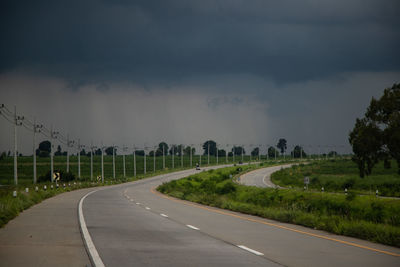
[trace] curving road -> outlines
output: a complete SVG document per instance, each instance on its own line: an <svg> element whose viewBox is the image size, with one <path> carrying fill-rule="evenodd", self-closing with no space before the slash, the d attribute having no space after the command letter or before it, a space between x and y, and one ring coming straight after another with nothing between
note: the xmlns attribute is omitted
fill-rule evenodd
<svg viewBox="0 0 400 267"><path fill-rule="evenodd" d="M284 165L276 166L265 168L258 169L241 175L238 181L241 184L249 186L255 186L264 188L268 187L275 188L280 188L280 186L274 184L270 179L271 174L283 168L288 168L294 165L295 164L286 164Z"/></svg>
<svg viewBox="0 0 400 267"><path fill-rule="evenodd" d="M400 266L400 249L342 236L338 236L320 231L251 216L196 204L167 197L155 191L154 188L164 182L184 177L196 172L195 170L188 170L103 189L90 194L82 202L82 214L93 244L91 251L95 251L100 257L96 259L108 266L246 266ZM268 170L273 171L275 166Z"/></svg>

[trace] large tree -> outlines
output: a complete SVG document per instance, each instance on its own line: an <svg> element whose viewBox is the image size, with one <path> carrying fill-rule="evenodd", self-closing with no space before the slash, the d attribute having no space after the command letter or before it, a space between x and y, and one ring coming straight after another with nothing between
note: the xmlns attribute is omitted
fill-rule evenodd
<svg viewBox="0 0 400 267"><path fill-rule="evenodd" d="M156 156L161 156L163 155L163 151L164 151L164 155L168 155L169 147L167 143L165 142L160 142L158 146L158 147L157 151Z"/></svg>
<svg viewBox="0 0 400 267"><path fill-rule="evenodd" d="M218 156L221 157L226 157L226 151L223 149L218 149Z"/></svg>
<svg viewBox="0 0 400 267"><path fill-rule="evenodd" d="M376 123L378 127L382 130L382 137L383 147L382 147L384 159L388 160L391 157L397 161L399 169L398 170L400 175L400 84L395 84L390 88L386 88L384 91L383 96L379 99L372 98L372 99L365 115L367 119Z"/></svg>
<svg viewBox="0 0 400 267"><path fill-rule="evenodd" d="M186 146L184 149L184 155L189 156L190 156L191 151L190 153L191 149L192 151L192 157L195 153L195 149L194 147Z"/></svg>
<svg viewBox="0 0 400 267"><path fill-rule="evenodd" d="M110 146L106 148L105 151L106 155L113 155L113 148L114 147ZM115 155L117 154L117 150L115 147L114 151Z"/></svg>
<svg viewBox="0 0 400 267"><path fill-rule="evenodd" d="M140 156L144 156L145 155L145 151L143 150L135 150L135 155Z"/></svg>
<svg viewBox="0 0 400 267"><path fill-rule="evenodd" d="M210 155L215 156L216 156L217 150L216 146L216 142L212 140L210 140L206 141L203 145L203 149L204 151L203 155L208 155L208 149L210 149Z"/></svg>
<svg viewBox="0 0 400 267"><path fill-rule="evenodd" d="M295 158L301 158L301 157L305 158L306 156L306 154L301 146L297 145L296 145L291 153L291 155Z"/></svg>
<svg viewBox="0 0 400 267"><path fill-rule="evenodd" d="M359 170L360 177L371 174L373 166L378 162L381 155L382 141L382 133L379 127L373 122L366 119L357 119L354 129L350 132L349 137L349 141L352 147L354 154L352 160L357 163Z"/></svg>
<svg viewBox="0 0 400 267"><path fill-rule="evenodd" d="M39 145L38 149L36 151L36 155L40 156L41 157L46 157L50 156L51 149L51 145L50 141L49 141L45 140L47 141L42 141Z"/></svg>
<svg viewBox="0 0 400 267"><path fill-rule="evenodd" d="M277 148L279 148L281 153L284 154L285 150L286 152L287 147L287 143L286 139L282 138L280 139L279 140L277 146Z"/></svg>
<svg viewBox="0 0 400 267"><path fill-rule="evenodd" d="M96 150L95 150L94 154L97 155L101 155L102 153L101 154L101 149L99 148Z"/></svg>
<svg viewBox="0 0 400 267"><path fill-rule="evenodd" d="M279 152L272 146L271 145L268 149L268 153L267 151L269 157L272 158L273 158L276 156L274 155L279 156Z"/></svg>
<svg viewBox="0 0 400 267"><path fill-rule="evenodd" d="M242 151L244 155L245 153L245 151L243 147L239 146L235 146L232 148L232 152L233 152L235 156L239 156L242 155Z"/></svg>
<svg viewBox="0 0 400 267"><path fill-rule="evenodd" d="M58 145L57 148L56 152L53 154L56 156L61 156L62 154L62 150L60 145Z"/></svg>
<svg viewBox="0 0 400 267"><path fill-rule="evenodd" d="M254 156L252 157L258 156L260 151L258 147L255 147L251 152L251 156Z"/></svg>
<svg viewBox="0 0 400 267"><path fill-rule="evenodd" d="M169 151L169 153L170 155L174 154L176 156L181 156L181 153L183 149L183 145L171 145L171 147Z"/></svg>

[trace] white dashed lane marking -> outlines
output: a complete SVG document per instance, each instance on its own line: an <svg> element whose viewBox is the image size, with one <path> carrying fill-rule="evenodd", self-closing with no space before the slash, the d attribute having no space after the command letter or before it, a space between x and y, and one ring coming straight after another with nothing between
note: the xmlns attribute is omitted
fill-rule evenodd
<svg viewBox="0 0 400 267"><path fill-rule="evenodd" d="M195 230L200 230L200 229L196 227L191 225L187 225L187 227L188 227Z"/></svg>
<svg viewBox="0 0 400 267"><path fill-rule="evenodd" d="M255 250L254 250L242 245L238 245L239 248L243 249L252 253L259 256L265 255L264 254Z"/></svg>

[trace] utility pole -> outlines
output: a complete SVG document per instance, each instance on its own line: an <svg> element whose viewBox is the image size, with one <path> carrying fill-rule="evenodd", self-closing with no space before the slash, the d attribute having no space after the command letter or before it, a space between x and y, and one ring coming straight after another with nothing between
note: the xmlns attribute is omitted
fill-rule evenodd
<svg viewBox="0 0 400 267"><path fill-rule="evenodd" d="M36 159L36 133L37 133L41 132L41 128L44 126L36 124L36 118L34 118L33 131L33 183L36 184L37 182L37 176Z"/></svg>
<svg viewBox="0 0 400 267"><path fill-rule="evenodd" d="M125 156L125 152L126 152L128 148L127 148L124 144L122 148L123 152L123 177L126 178L126 171Z"/></svg>
<svg viewBox="0 0 400 267"><path fill-rule="evenodd" d="M233 143L232 153L233 151L233 164L235 161L235 146Z"/></svg>
<svg viewBox="0 0 400 267"><path fill-rule="evenodd" d="M190 144L190 167L192 167L192 150L193 144Z"/></svg>
<svg viewBox="0 0 400 267"><path fill-rule="evenodd" d="M153 157L153 173L155 173L156 167L156 146L154 146Z"/></svg>
<svg viewBox="0 0 400 267"><path fill-rule="evenodd" d="M16 106L14 106L14 184L17 185L18 185L18 177L17 160L17 156L18 158L17 151L17 134L18 118L16 112Z"/></svg>
<svg viewBox="0 0 400 267"><path fill-rule="evenodd" d="M260 162L261 161L260 154L262 145L260 143L258 147L259 148L258 153L258 161Z"/></svg>
<svg viewBox="0 0 400 267"><path fill-rule="evenodd" d="M17 116L16 106L14 106L14 114L6 108L4 104L0 104L0 114L9 122L13 124L14 124L14 184L18 186L18 178L17 159L18 155L17 146L17 126L21 126L23 123L21 122L25 119L24 118L23 116ZM4 112L1 111L4 109ZM8 117L12 117L12 119L10 118Z"/></svg>
<svg viewBox="0 0 400 267"><path fill-rule="evenodd" d="M93 149L97 149L97 147L95 146L93 146L93 142L91 142L91 148L90 146L91 151L90 149L91 157L91 170L90 179L92 182L93 178Z"/></svg>
<svg viewBox="0 0 400 267"><path fill-rule="evenodd" d="M81 171L80 156L82 150L85 146L80 144L80 139L78 139L78 178L81 178Z"/></svg>
<svg viewBox="0 0 400 267"><path fill-rule="evenodd" d="M218 166L218 145L216 142L216 163Z"/></svg>
<svg viewBox="0 0 400 267"><path fill-rule="evenodd" d="M50 132L51 140L51 149L50 153L51 161L51 175L50 173L51 178L51 182L53 182L54 178L53 179L54 168L53 164L54 158L53 160L54 154L54 144L53 140L56 139L59 132L53 131L53 127L51 124L51 134Z"/></svg>
<svg viewBox="0 0 400 267"><path fill-rule="evenodd" d="M116 176L115 167L115 148L114 143L112 147L113 157L113 179L117 178L114 176Z"/></svg>
<svg viewBox="0 0 400 267"><path fill-rule="evenodd" d="M136 148L137 147L133 146L134 152L133 153L134 167L134 177L136 177Z"/></svg>
<svg viewBox="0 0 400 267"><path fill-rule="evenodd" d="M250 146L249 152L250 150L250 163L252 160L252 152L251 148L253 145L254 144L250 144L249 148Z"/></svg>
<svg viewBox="0 0 400 267"><path fill-rule="evenodd" d="M104 148L103 143L102 141L101 150L101 171L102 183L104 183Z"/></svg>
<svg viewBox="0 0 400 267"><path fill-rule="evenodd" d="M17 126L21 126L22 124L22 120L25 118L22 116L17 116L16 110L16 106L14 106L14 184L17 185L18 185L18 179L17 160L18 155L17 146Z"/></svg>
<svg viewBox="0 0 400 267"><path fill-rule="evenodd" d="M165 147L164 143L162 143L162 147L163 159L163 169L165 169Z"/></svg>
<svg viewBox="0 0 400 267"><path fill-rule="evenodd" d="M226 148L226 163L228 163L228 146L229 146L227 143Z"/></svg>
<svg viewBox="0 0 400 267"><path fill-rule="evenodd" d="M69 170L69 149L70 145L69 134L67 134L67 162L66 171L68 174Z"/></svg>
<svg viewBox="0 0 400 267"><path fill-rule="evenodd" d="M244 145L242 145L241 150L242 164L244 161L244 152L243 154L244 150Z"/></svg>
<svg viewBox="0 0 400 267"><path fill-rule="evenodd" d="M146 145L145 143L144 150L144 176L146 173Z"/></svg>
<svg viewBox="0 0 400 267"><path fill-rule="evenodd" d="M80 163L80 139L78 139L78 178L82 177L81 176Z"/></svg>
<svg viewBox="0 0 400 267"><path fill-rule="evenodd" d="M210 163L210 141L208 141L208 166Z"/></svg>
<svg viewBox="0 0 400 267"><path fill-rule="evenodd" d="M69 160L69 151L72 146L73 148L73 146L75 142L76 141L70 140L69 141L69 136L67 133L67 172L69 172L70 163Z"/></svg>
<svg viewBox="0 0 400 267"><path fill-rule="evenodd" d="M175 145L172 145L172 169L174 169L174 159L175 149Z"/></svg>
<svg viewBox="0 0 400 267"><path fill-rule="evenodd" d="M202 151L201 153L202 144L200 144L200 148L199 159L199 167L201 167L201 165L202 159L201 161Z"/></svg>
<svg viewBox="0 0 400 267"><path fill-rule="evenodd" d="M183 146L181 143L181 168L183 168Z"/></svg>
<svg viewBox="0 0 400 267"><path fill-rule="evenodd" d="M276 160L277 154L277 150L278 149L274 148L275 156L275 162Z"/></svg>

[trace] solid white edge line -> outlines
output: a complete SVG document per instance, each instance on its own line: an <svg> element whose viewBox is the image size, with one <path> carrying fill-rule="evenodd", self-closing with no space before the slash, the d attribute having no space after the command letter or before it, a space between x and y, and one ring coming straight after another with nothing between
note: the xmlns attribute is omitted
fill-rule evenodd
<svg viewBox="0 0 400 267"><path fill-rule="evenodd" d="M242 245L237 245L238 247L254 254L260 256L264 255L264 254L255 250L254 250Z"/></svg>
<svg viewBox="0 0 400 267"><path fill-rule="evenodd" d="M150 208L149 207L145 207L146 210L150 210Z"/></svg>
<svg viewBox="0 0 400 267"><path fill-rule="evenodd" d="M194 226L190 225L185 225L188 227L195 230L200 230L200 229Z"/></svg>
<svg viewBox="0 0 400 267"><path fill-rule="evenodd" d="M85 220L83 214L83 208L82 210L83 202L86 197L95 192L99 191L100 190L96 190L88 193L80 199L78 207L79 219L80 228L85 245L88 253L93 265L96 267L101 267L105 266L101 259L95 246L92 240L89 232L87 228Z"/></svg>
<svg viewBox="0 0 400 267"><path fill-rule="evenodd" d="M159 214L162 216L168 218L168 215L164 214Z"/></svg>
<svg viewBox="0 0 400 267"><path fill-rule="evenodd" d="M262 180L263 184L267 186L268 187L272 187L270 185L265 182L265 178L269 175L267 173L263 178Z"/></svg>

